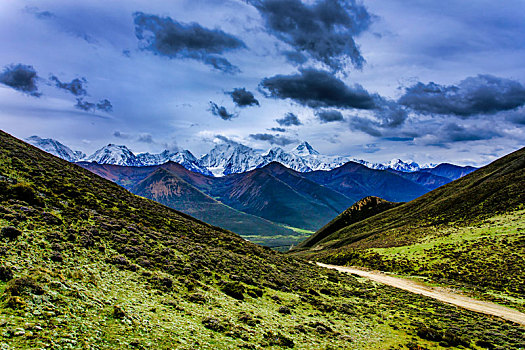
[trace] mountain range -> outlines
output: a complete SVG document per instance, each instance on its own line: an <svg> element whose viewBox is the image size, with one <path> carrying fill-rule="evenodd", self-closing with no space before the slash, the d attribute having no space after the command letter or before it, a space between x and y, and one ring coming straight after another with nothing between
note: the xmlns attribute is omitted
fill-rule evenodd
<svg viewBox="0 0 525 350"><path fill-rule="evenodd" d="M89 162L78 162L81 166L124 187L134 193L159 202L209 223L231 230L244 236L261 236L274 242L274 236L288 236L289 240L281 244L285 246L297 241L297 229L314 231L320 228L355 202L368 195L379 196L395 202L409 201L428 192L437 183L447 183L453 180L426 172L400 173L414 175L415 179L409 179L391 171L370 169L361 164L350 162L332 170L301 173L276 162L243 173L214 177L190 171L179 164L171 161L160 165L150 166L122 166ZM416 182L421 178L425 180L421 183Z"/></svg>
<svg viewBox="0 0 525 350"><path fill-rule="evenodd" d="M263 154L249 147L236 142L227 140L218 144L206 154L199 158L195 157L189 150L175 151L166 150L159 154L141 153L136 155L124 145L109 144L105 146L88 156L79 151L73 151L68 147L53 139L44 139L37 136L32 136L25 141L48 152L71 162L81 161L128 166L147 166L164 164L169 161L177 162L189 170L206 175L221 176L237 173L242 173L259 168L274 162L280 163L291 169L300 172L322 171L332 170L350 161L364 165L370 169L384 170L389 169L402 172L412 172L427 169L432 169L437 164L426 164L421 166L413 161L405 162L400 159L396 159L384 164L368 162L364 160L341 156L329 156L320 154L306 141L302 142L290 151L286 151L280 147L274 147ZM473 170L472 166L465 168Z"/></svg>
<svg viewBox="0 0 525 350"><path fill-rule="evenodd" d="M381 166L363 161L356 162L343 157L323 156L305 141L289 152L276 147L261 155L251 148L235 142L224 142L216 145L209 153L198 159L190 151L163 152L159 154L144 153L135 155L125 146L110 144L87 156L73 151L57 141L34 136L27 141L71 162L76 162L85 168L124 187L134 193L161 203L204 221L240 234L249 239L256 239L259 243L281 249L297 243L306 232L317 230L358 200L367 196L377 196L393 202L404 202L409 201L470 172L476 168L445 164L423 169L416 164L397 160Z"/></svg>

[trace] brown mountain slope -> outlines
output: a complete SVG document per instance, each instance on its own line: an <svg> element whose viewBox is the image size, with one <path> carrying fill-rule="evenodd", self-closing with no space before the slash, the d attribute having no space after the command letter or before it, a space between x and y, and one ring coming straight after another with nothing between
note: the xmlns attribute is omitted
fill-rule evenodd
<svg viewBox="0 0 525 350"><path fill-rule="evenodd" d="M160 167L143 180L131 188L131 191L136 194L156 201L169 207L179 210L196 218L216 226L222 227L242 235L294 235L293 231L285 228L262 218L244 213L229 207L203 193L195 187L183 180L177 175L166 169L173 168L174 167Z"/></svg>

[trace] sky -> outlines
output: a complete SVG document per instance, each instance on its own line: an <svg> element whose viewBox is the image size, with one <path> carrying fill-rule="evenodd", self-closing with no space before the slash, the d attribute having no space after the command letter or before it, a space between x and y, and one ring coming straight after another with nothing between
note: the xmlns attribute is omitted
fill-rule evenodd
<svg viewBox="0 0 525 350"><path fill-rule="evenodd" d="M262 151L277 146L289 149L305 139L322 154L347 156L379 162L397 158L425 163L449 162L468 165L482 165L525 146L525 2L521 0L491 1L446 0L435 2L420 0L272 0L82 1L52 0L16 1L0 0L0 129L22 139L34 135L54 139L89 154L108 143L125 144L135 153L188 149L198 156L210 150L215 143L233 140Z"/></svg>

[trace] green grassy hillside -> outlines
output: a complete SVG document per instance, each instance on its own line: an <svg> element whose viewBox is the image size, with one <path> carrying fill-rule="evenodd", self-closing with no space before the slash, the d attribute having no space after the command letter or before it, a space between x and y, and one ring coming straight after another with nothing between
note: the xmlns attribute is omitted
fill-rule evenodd
<svg viewBox="0 0 525 350"><path fill-rule="evenodd" d="M524 235L525 221L522 214L525 207L525 149L521 149L498 160L462 178L435 190L417 199L387 211L343 227L329 235L323 235L321 239L305 241L301 246L303 255L314 255L319 259L339 264L352 264L412 275L425 276L442 283L453 284L481 292L490 297L497 293L504 302L510 302L521 309L525 292L525 254Z"/></svg>
<svg viewBox="0 0 525 350"><path fill-rule="evenodd" d="M307 349L410 349L454 347L516 349L525 341L522 328L507 322L445 305L429 299L315 267L305 262L247 242L235 234L204 223L157 203L132 194L121 187L79 167L49 155L0 131L0 348L5 349L274 349L286 348Z"/></svg>

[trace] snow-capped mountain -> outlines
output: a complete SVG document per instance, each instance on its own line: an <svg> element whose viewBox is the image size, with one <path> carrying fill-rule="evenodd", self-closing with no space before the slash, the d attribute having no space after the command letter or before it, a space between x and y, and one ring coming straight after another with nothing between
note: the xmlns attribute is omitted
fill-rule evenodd
<svg viewBox="0 0 525 350"><path fill-rule="evenodd" d="M73 151L68 147L57 141L53 139L46 138L46 139L36 136L32 136L26 139L27 142L47 152L70 162L74 162L80 160L86 156L83 152L79 151Z"/></svg>
<svg viewBox="0 0 525 350"><path fill-rule="evenodd" d="M314 149L313 148L308 142L304 141L303 141L290 152L299 156L315 156L319 155L319 152Z"/></svg>
<svg viewBox="0 0 525 350"><path fill-rule="evenodd" d="M210 152L199 159L199 165L205 167L216 176L226 175L236 173L240 173L255 169L261 164L264 163L264 159L253 149L247 146L232 141L219 144L216 145Z"/></svg>
<svg viewBox="0 0 525 350"><path fill-rule="evenodd" d="M194 172L200 173L206 175L213 176L212 172L207 169L207 168L200 165L198 160L189 150L183 150L170 155L168 160L175 162L181 165L187 169Z"/></svg>
<svg viewBox="0 0 525 350"><path fill-rule="evenodd" d="M94 162L100 164L110 164L126 166L139 166L141 165L136 156L126 146L122 145L109 144L98 150L93 154L82 160L89 162Z"/></svg>
<svg viewBox="0 0 525 350"><path fill-rule="evenodd" d="M406 162L405 162L400 159L393 159L388 163L384 164L386 167L397 171L408 172L412 172L420 170L420 166L416 163L412 161Z"/></svg>
<svg viewBox="0 0 525 350"><path fill-rule="evenodd" d="M272 147L267 153L262 156L264 160L263 163L259 164L258 167L264 166L274 161L282 164L296 171L305 172L312 171L312 169L309 165L306 159L298 155L293 153L289 153L285 152L282 148L278 147Z"/></svg>
<svg viewBox="0 0 525 350"><path fill-rule="evenodd" d="M176 152L166 150L161 153L157 154L145 153L138 154L137 158L141 166L151 166L156 165L163 164L169 161L175 162L181 165L187 169L194 172L200 173L211 176L213 175L207 168L203 167L198 164L198 160L189 150L184 150Z"/></svg>
<svg viewBox="0 0 525 350"><path fill-rule="evenodd" d="M343 165L350 161L356 162L373 169L383 170L390 169L405 172L412 172L424 169L434 168L436 164L426 164L421 166L411 161L406 162L399 159L394 159L387 163L374 163L363 160L347 157L322 155L307 142L303 141L289 152L280 147L274 147L262 154L249 147L233 141L225 141L216 145L210 152L198 159L189 150L175 151L166 150L157 154L147 153L135 154L124 145L109 144L87 157L81 152L72 150L68 147L53 139L43 139L37 136L31 136L27 141L45 151L72 162L80 161L95 162L101 164L112 164L126 166L151 166L163 164L169 161L176 162L191 171L211 176L222 176L235 173L242 173L262 167L272 162L278 162L289 168L299 172L305 172L321 170L328 171Z"/></svg>

